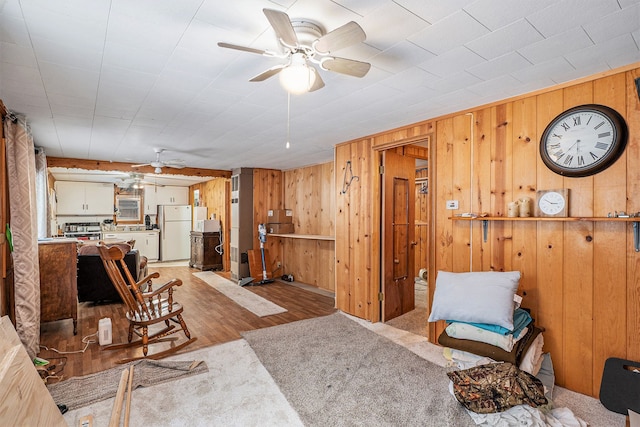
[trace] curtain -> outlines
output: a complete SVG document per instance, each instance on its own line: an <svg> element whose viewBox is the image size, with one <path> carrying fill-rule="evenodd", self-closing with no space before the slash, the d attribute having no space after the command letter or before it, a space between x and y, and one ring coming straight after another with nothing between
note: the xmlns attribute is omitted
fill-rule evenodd
<svg viewBox="0 0 640 427"><path fill-rule="evenodd" d="M38 250L38 231L37 226L35 157L33 140L24 120L7 120L4 123L9 191L10 218L13 246L14 283L16 331L32 360L36 356L39 350L40 320L40 292Z"/></svg>
<svg viewBox="0 0 640 427"><path fill-rule="evenodd" d="M36 202L38 239L50 237L50 227L51 213L49 208L48 197L49 192L47 174L47 164L45 152L43 148L38 148L35 153L36 191Z"/></svg>

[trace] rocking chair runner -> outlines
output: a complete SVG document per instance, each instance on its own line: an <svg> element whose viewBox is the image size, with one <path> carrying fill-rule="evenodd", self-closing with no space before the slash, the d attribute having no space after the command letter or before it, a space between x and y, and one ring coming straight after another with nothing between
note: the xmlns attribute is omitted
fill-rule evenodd
<svg viewBox="0 0 640 427"><path fill-rule="evenodd" d="M182 285L182 281L174 278L154 291L143 292L144 286L153 279L160 277L158 272L151 273L139 281L134 280L124 260L124 253L118 246L108 247L100 242L97 246L106 271L114 286L120 295L126 307L126 317L129 322L128 343L105 346L104 349L115 349L142 345L144 357L124 359L118 362L123 363L142 358L160 359L194 342L196 338L191 338L188 328L182 317L183 306L173 300L173 287ZM184 331L187 341L163 351L148 356L148 345L159 342L173 339L166 336ZM149 336L149 326L165 322L165 327ZM126 277L126 281L118 267L119 262ZM134 333L139 336L140 340L132 341ZM170 321L180 325L179 330Z"/></svg>

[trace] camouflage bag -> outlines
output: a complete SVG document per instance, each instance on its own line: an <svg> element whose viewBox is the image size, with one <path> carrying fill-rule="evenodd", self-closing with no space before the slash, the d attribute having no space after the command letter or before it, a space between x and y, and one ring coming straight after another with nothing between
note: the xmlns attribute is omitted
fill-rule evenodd
<svg viewBox="0 0 640 427"><path fill-rule="evenodd" d="M492 363L478 366L468 369L446 373L453 383L454 395L459 402L468 409L477 413L494 413L504 411L516 405L525 404L533 407L537 407L548 403L544 395L544 388L540 380L528 373L519 369L514 365L508 362L502 363Z"/></svg>

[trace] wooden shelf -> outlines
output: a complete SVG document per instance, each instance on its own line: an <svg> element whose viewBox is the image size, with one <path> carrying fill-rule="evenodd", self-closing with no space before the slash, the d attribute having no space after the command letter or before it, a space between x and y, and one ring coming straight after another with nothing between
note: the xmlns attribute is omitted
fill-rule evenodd
<svg viewBox="0 0 640 427"><path fill-rule="evenodd" d="M283 234L271 233L266 235L269 236L288 238L301 239L314 240L335 241L335 236L316 235L300 234Z"/></svg>
<svg viewBox="0 0 640 427"><path fill-rule="evenodd" d="M448 218L454 221L482 221L483 231L483 239L485 243L487 241L488 227L488 221L513 221L517 222L528 221L545 222L543 221L568 222L577 222L581 221L590 222L633 222L634 248L636 252L640 252L640 217L559 217L500 217L496 216L460 217L450 217Z"/></svg>
<svg viewBox="0 0 640 427"><path fill-rule="evenodd" d="M573 222L578 221L607 222L640 222L640 217L627 217L629 218L611 217L507 217L488 216L484 217L449 217L449 219L456 221L550 221Z"/></svg>

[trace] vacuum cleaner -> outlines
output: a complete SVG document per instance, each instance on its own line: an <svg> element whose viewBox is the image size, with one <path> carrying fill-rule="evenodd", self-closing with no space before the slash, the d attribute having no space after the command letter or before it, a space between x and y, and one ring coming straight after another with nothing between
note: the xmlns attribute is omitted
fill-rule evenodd
<svg viewBox="0 0 640 427"><path fill-rule="evenodd" d="M261 285L268 284L274 282L274 279L268 278L266 268L264 245L266 241L266 233L267 235L265 224L258 224L258 232L259 236L261 257L262 269L262 280L256 282L254 278L250 277L244 278L239 281L239 286L254 285Z"/></svg>

